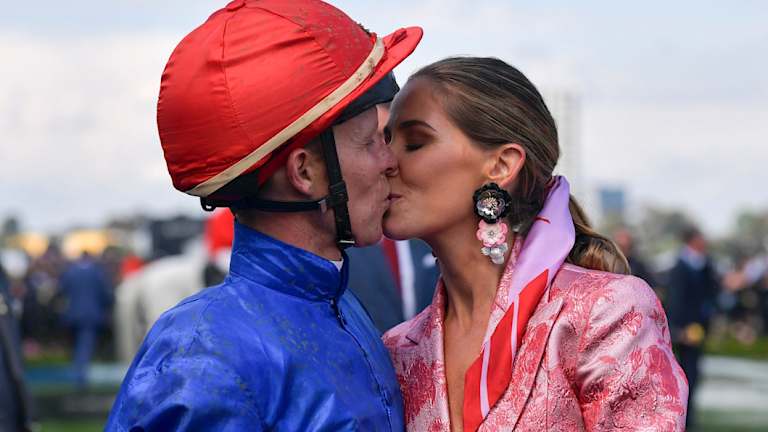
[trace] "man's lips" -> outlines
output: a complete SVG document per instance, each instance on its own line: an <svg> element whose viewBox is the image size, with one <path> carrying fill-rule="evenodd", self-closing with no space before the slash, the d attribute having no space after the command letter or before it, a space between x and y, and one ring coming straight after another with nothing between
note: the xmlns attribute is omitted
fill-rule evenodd
<svg viewBox="0 0 768 432"><path fill-rule="evenodd" d="M387 209L385 213L385 217L389 212L395 202L402 197L401 195L394 193L390 193L387 198L386 203L387 201Z"/></svg>

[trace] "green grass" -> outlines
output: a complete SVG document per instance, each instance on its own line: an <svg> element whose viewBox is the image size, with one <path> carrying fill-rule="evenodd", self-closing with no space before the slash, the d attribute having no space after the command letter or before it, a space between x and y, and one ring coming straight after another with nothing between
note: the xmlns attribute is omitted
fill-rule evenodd
<svg viewBox="0 0 768 432"><path fill-rule="evenodd" d="M768 413L746 412L713 410L699 411L698 426L695 432L764 432L768 430Z"/></svg>
<svg viewBox="0 0 768 432"><path fill-rule="evenodd" d="M51 351L40 354L33 358L25 358L25 365L27 368L48 367L68 367L71 363L71 359L68 353L59 351Z"/></svg>
<svg viewBox="0 0 768 432"><path fill-rule="evenodd" d="M709 340L706 345L705 350L707 354L722 356L736 357L759 360L764 360L768 359L768 337L761 337L756 340L754 344L750 345L746 345L731 336L728 336L720 340Z"/></svg>
<svg viewBox="0 0 768 432"><path fill-rule="evenodd" d="M53 384L37 384L33 386L29 386L34 397L41 397L64 396L77 394L77 390L74 384L66 383L55 383ZM102 385L90 385L87 391L89 394L108 395L115 395L118 393L119 387L109 384L104 384Z"/></svg>
<svg viewBox="0 0 768 432"><path fill-rule="evenodd" d="M98 432L103 431L105 421L85 420L60 420L52 419L41 423L41 432Z"/></svg>

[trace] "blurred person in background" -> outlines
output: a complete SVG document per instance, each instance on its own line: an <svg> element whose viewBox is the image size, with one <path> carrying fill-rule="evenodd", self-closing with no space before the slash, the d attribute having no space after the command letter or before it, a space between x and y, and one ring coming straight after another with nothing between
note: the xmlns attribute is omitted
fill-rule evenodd
<svg viewBox="0 0 768 432"><path fill-rule="evenodd" d="M139 256L130 250L123 258L120 264L119 276L119 280L122 281L128 277L140 271L147 263Z"/></svg>
<svg viewBox="0 0 768 432"><path fill-rule="evenodd" d="M751 270L749 274L750 279L754 280L754 285L758 294L760 315L762 322L762 335L768 336L768 255L762 254L754 258Z"/></svg>
<svg viewBox="0 0 768 432"><path fill-rule="evenodd" d="M635 239L631 231L625 227L621 227L614 232L613 239L616 244L627 259L630 269L631 274L645 280L652 288L657 289L656 279L644 259L641 258L636 248Z"/></svg>
<svg viewBox="0 0 768 432"><path fill-rule="evenodd" d="M109 317L113 299L112 285L110 279L102 265L89 252L83 252L79 258L67 265L61 276L59 284L61 294L66 305L62 317L65 324L72 330L75 340L72 365L74 377L78 389L84 389L87 383L87 372L89 363L97 344L99 333Z"/></svg>
<svg viewBox="0 0 768 432"><path fill-rule="evenodd" d="M746 345L754 344L763 325L761 313L759 275L755 273L754 259L746 256L736 256L733 268L724 272L721 279L721 289L717 299L718 311L727 317L728 328L733 336L740 342Z"/></svg>
<svg viewBox="0 0 768 432"><path fill-rule="evenodd" d="M351 245L368 246L382 239L381 221L390 201L387 178L397 167L390 148L377 134L376 104L390 101L398 89L391 70L413 52L423 33L419 27L402 28L383 39L368 31L337 9L321 1L233 0L179 42L162 75L157 117L158 129L168 168L176 188L200 198L203 208L230 207L237 217L229 274L223 283L190 297L162 315L147 335L122 384L106 426L107 431L168 431L173 430L402 431L404 407L391 361L374 326L357 298L347 289L349 260L343 250Z"/></svg>
<svg viewBox="0 0 768 432"><path fill-rule="evenodd" d="M719 280L708 252L707 240L697 227L689 227L682 232L681 237L683 245L676 263L669 274L667 308L670 330L676 354L688 380L690 392L688 407L687 427L692 428L695 422L694 397L698 382L700 361L710 321L716 310L716 303L720 288Z"/></svg>
<svg viewBox="0 0 768 432"><path fill-rule="evenodd" d="M24 379L24 374L20 338L18 330L18 320L14 313L12 305L13 301L10 294L10 277L5 271L2 261L0 259L0 431L30 431L29 414L29 400Z"/></svg>
<svg viewBox="0 0 768 432"><path fill-rule="evenodd" d="M359 298L369 313L376 327L383 332L412 317L426 307L431 301L439 273L435 257L427 244L418 239L395 241L385 237L376 245L365 247L353 248L348 251L350 264L349 287ZM378 126L377 133L380 139L384 139L383 131L388 119L390 103L377 105Z"/></svg>
<svg viewBox="0 0 768 432"><path fill-rule="evenodd" d="M25 290L22 320L22 334L25 353L32 358L41 355L45 346L58 343L66 338L66 330L62 330L58 325L61 302L59 295L59 280L65 265L65 260L56 244L52 242L43 254L33 259L24 279Z"/></svg>
<svg viewBox="0 0 768 432"><path fill-rule="evenodd" d="M135 355L145 335L161 315L184 299L207 287L221 283L228 272L234 229L234 217L229 209L217 209L206 222L203 239L195 239L187 244L183 253L178 255L164 256L141 267L128 274L115 290L115 311L114 315L115 341L118 359L122 362L130 362Z"/></svg>
<svg viewBox="0 0 768 432"><path fill-rule="evenodd" d="M439 274L439 270L431 250L427 244L417 239L395 241L384 237L380 243L372 246L350 249L348 253L350 261L349 287L355 293L366 308L377 328L383 332L414 316L430 304Z"/></svg>
<svg viewBox="0 0 768 432"><path fill-rule="evenodd" d="M754 326L755 336L759 334L768 335L768 256L764 252L750 258L745 265L743 271L745 281L751 292L751 297L753 297Z"/></svg>

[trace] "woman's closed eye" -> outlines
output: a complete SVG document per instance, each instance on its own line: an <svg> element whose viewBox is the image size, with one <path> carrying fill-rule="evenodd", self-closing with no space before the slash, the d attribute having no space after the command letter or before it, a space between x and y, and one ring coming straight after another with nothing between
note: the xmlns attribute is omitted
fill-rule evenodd
<svg viewBox="0 0 768 432"><path fill-rule="evenodd" d="M423 144L409 143L408 142L405 146L405 150L408 152L412 152L417 150L423 147Z"/></svg>
<svg viewBox="0 0 768 432"><path fill-rule="evenodd" d="M434 136L428 132L420 130L419 128L410 128L403 133L402 139L405 144L404 146L405 150L409 152L417 150L423 147L429 143L434 140Z"/></svg>
<svg viewBox="0 0 768 432"><path fill-rule="evenodd" d="M405 134L405 136L400 137L407 141L404 145L405 150L409 152L414 151L424 146L423 142L407 142L409 138L411 137L407 136L413 134ZM385 143L388 145L392 144L394 139L391 129L389 127L385 127L382 132Z"/></svg>

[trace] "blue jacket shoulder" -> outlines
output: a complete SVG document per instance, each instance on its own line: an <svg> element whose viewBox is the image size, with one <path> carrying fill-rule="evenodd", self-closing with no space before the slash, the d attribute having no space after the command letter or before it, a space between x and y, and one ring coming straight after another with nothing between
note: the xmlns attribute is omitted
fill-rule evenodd
<svg viewBox="0 0 768 432"><path fill-rule="evenodd" d="M237 315L222 285L208 289L185 300L164 314L152 328L129 370L109 418L106 430L128 430L136 426L144 430L261 430L263 423L257 407L255 395L263 392L265 388L252 388L259 383L247 382L241 375L240 362L246 362L252 367L260 363L259 352L249 352L246 360L239 351L241 335L235 327Z"/></svg>

